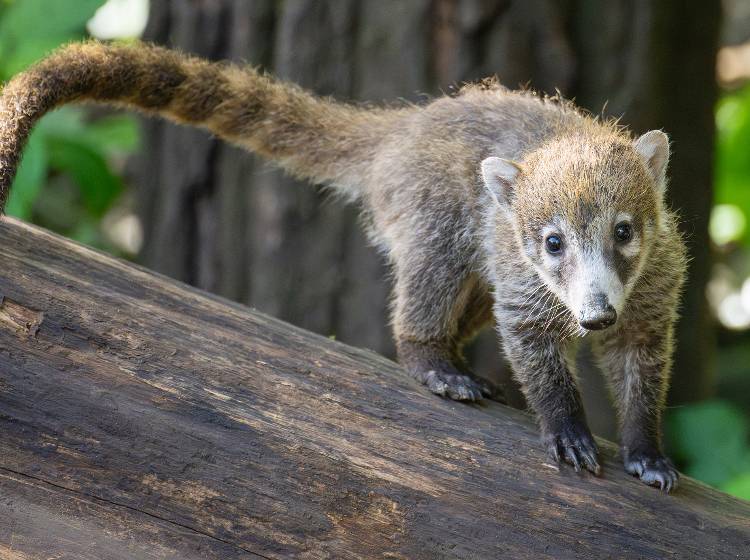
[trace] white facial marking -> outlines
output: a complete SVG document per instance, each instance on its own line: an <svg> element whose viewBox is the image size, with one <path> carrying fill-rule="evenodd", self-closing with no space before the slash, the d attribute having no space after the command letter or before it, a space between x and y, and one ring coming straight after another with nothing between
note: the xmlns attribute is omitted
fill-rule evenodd
<svg viewBox="0 0 750 560"><path fill-rule="evenodd" d="M604 295L608 303L613 306L619 315L623 307L625 298L624 287L613 267L609 266L603 257L603 253L600 248L590 248L580 252L574 278L571 281L569 290L571 307L577 317L583 315L587 307L595 304L596 298L600 295Z"/></svg>
<svg viewBox="0 0 750 560"><path fill-rule="evenodd" d="M559 255L549 254L543 246L540 254L541 262L537 267L537 271L546 284L567 306L573 316L578 320L600 315L605 305L611 305L619 316L623 311L626 300L638 275L631 277L625 286L621 280L614 263L607 255L614 249L627 257L637 258L639 267L643 258L642 245L647 239L635 230L629 242L619 243L614 238L615 225L625 222L632 225L633 216L625 211L615 215L599 216L587 226L589 234L583 242L562 216L556 217L551 224L541 231L543 241L551 234L559 235L563 241L563 253ZM559 268L564 265L570 276L559 281Z"/></svg>
<svg viewBox="0 0 750 560"><path fill-rule="evenodd" d="M616 217L615 222L615 224L622 223L620 222L625 222L632 223L633 218L632 215L626 212L619 212Z"/></svg>
<svg viewBox="0 0 750 560"><path fill-rule="evenodd" d="M622 246L618 247L619 252L626 258L631 259L637 257L640 252L641 248L641 241L640 236L634 233L630 241Z"/></svg>

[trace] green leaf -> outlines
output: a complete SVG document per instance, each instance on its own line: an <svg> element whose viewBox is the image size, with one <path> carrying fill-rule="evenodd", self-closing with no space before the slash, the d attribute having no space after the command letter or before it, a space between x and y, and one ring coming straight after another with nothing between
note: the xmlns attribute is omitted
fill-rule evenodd
<svg viewBox="0 0 750 560"><path fill-rule="evenodd" d="M0 32L11 33L17 36L25 36L31 40L54 33L79 33L85 30L86 23L105 2L104 0L14 0L9 3L3 15L3 20L0 24Z"/></svg>
<svg viewBox="0 0 750 560"><path fill-rule="evenodd" d="M750 450L748 446L748 421L739 409L724 401L714 400L670 410L667 426L675 458L684 464L687 474L716 486L750 469Z"/></svg>
<svg viewBox="0 0 750 560"><path fill-rule="evenodd" d="M96 120L87 124L81 132L80 139L92 146L108 152L130 153L136 150L140 143L140 130L136 119L128 115L113 115Z"/></svg>
<svg viewBox="0 0 750 560"><path fill-rule="evenodd" d="M107 156L132 152L138 146L139 132L137 121L129 115L113 115L89 123L84 120L84 112L81 108L66 107L49 114L38 124L26 149L22 166L19 171L8 207L8 212L23 219L30 219L34 200L39 194L50 170L62 171L72 178L79 186L84 207L93 217L100 217L108 210L123 188L122 180L111 172L107 160Z"/></svg>
<svg viewBox="0 0 750 560"><path fill-rule="evenodd" d="M730 204L736 206L743 212L746 222L750 223L750 154L747 149L750 144L750 85L741 90L725 96L717 105L716 116L717 133L716 140L715 181L715 203L720 204ZM750 228L746 228L744 239L750 245Z"/></svg>
<svg viewBox="0 0 750 560"><path fill-rule="evenodd" d="M71 140L87 144L91 148L98 152L109 155L132 153L140 144L140 130L137 120L131 115L109 115L90 122L85 121L85 111L79 107L63 107L45 116L38 126L43 127L48 136Z"/></svg>
<svg viewBox="0 0 750 560"><path fill-rule="evenodd" d="M122 180L111 172L103 155L85 143L69 138L53 137L48 140L49 161L51 166L65 172L75 180L81 190L82 200L85 207L92 216L100 217L107 211L123 189Z"/></svg>
<svg viewBox="0 0 750 560"><path fill-rule="evenodd" d="M8 53L3 55L2 62L2 78L5 80L22 71L35 62L39 60L62 44L70 39L66 36L52 36L36 39L32 42L26 43L14 43L10 47L1 51Z"/></svg>
<svg viewBox="0 0 750 560"><path fill-rule="evenodd" d="M105 0L14 0L4 8L0 22L0 56L2 77L6 79L42 57L54 48L66 42L86 37L85 25Z"/></svg>
<svg viewBox="0 0 750 560"><path fill-rule="evenodd" d="M84 118L84 109L80 107L70 106L66 106L53 111L45 115L36 127L44 130L47 135L75 137L80 134L85 127Z"/></svg>
<svg viewBox="0 0 750 560"><path fill-rule="evenodd" d="M747 472L732 479L722 485L721 489L726 492L735 496L748 500L750 500L750 471Z"/></svg>
<svg viewBox="0 0 750 560"><path fill-rule="evenodd" d="M30 220L34 203L46 180L48 165L44 135L36 130L30 137L25 148L22 161L17 172L6 208L8 214L24 220Z"/></svg>

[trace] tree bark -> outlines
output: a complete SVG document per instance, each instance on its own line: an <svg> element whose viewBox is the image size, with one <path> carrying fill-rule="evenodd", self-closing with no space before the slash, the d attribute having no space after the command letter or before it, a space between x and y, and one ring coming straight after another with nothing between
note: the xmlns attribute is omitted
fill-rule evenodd
<svg viewBox="0 0 750 560"><path fill-rule="evenodd" d="M685 478L677 492L669 497L624 474L614 446L601 439L603 476L598 478L549 464L529 416L497 404L471 406L440 399L412 381L398 366L381 356L336 342L95 252L22 223L5 219L0 227L0 409L0 557L29 560L46 558L121 559L347 558L458 559L468 558L567 559L635 558L732 559L745 555L750 537L750 505Z"/></svg>
<svg viewBox="0 0 750 560"><path fill-rule="evenodd" d="M495 74L510 88L524 83L549 94L558 89L594 112L620 116L638 132L664 127L673 140L671 203L681 211L693 258L680 327L673 396L676 403L706 397L712 392L711 358L715 341L703 294L710 267L706 223L711 201L715 45L719 19L718 0L689 4L651 0L616 0L605 4L588 0L417 0L410 2L362 0L210 0L155 1L147 38L211 58L247 61L318 92L345 99L381 102L401 97L416 101L453 89L457 84ZM138 198L147 233L142 262L156 270L252 306L316 332L392 356L394 351L388 327L388 272L357 226L356 210L330 200L316 188L289 179L250 156L212 140L206 134L151 121L147 129L148 146L137 168ZM469 351L480 374L509 382L493 333L486 332ZM595 380L586 383L585 399L595 431L613 435L613 414ZM511 403L524 405L517 388L510 387Z"/></svg>

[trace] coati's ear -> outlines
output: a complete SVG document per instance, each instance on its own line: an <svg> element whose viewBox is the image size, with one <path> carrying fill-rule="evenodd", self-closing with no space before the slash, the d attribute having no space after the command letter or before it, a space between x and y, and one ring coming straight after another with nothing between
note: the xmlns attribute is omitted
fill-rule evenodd
<svg viewBox="0 0 750 560"><path fill-rule="evenodd" d="M665 178L667 165L670 153L669 140L666 134L659 130L653 130L644 134L634 141L633 146L636 151L641 157L652 175L659 189L663 192L665 188Z"/></svg>
<svg viewBox="0 0 750 560"><path fill-rule="evenodd" d="M488 157L481 163L483 180L486 187L494 199L500 207L506 210L510 208L511 197L515 182L520 170L519 165L511 161L497 157Z"/></svg>

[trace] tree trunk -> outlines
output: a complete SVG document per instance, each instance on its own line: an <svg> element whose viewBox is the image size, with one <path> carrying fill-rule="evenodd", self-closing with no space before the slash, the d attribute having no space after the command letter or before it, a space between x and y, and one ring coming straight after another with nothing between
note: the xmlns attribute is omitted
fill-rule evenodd
<svg viewBox="0 0 750 560"><path fill-rule="evenodd" d="M675 494L667 496L624 474L615 446L601 439L603 476L598 478L549 463L530 417L495 403L475 407L435 397L384 357L338 343L129 265L21 223L3 219L0 228L0 410L0 557L11 559L158 559L323 558L436 560L441 559L585 559L624 558L735 559L746 555L750 534L750 504L684 478Z"/></svg>
<svg viewBox="0 0 750 560"><path fill-rule="evenodd" d="M147 38L211 58L248 61L315 91L345 99L381 101L404 97L415 101L465 82L497 73L506 85L528 84L547 93L557 88L593 111L617 115L639 132L663 127L673 138L671 201L682 212L693 258L680 328L673 396L680 401L706 397L712 390L711 366L713 336L703 292L709 269L706 223L711 199L715 45L719 17L717 0L689 4L656 0L617 0L605 3L588 0L416 0L408 2L364 0L173 0L154 3ZM138 167L139 202L147 233L141 261L151 268L250 305L302 327L392 356L393 346L388 329L388 272L357 226L356 210L330 200L317 189L286 178L249 155L217 142L201 132L152 121L147 128L148 145ZM493 333L486 333L470 350L480 373L508 380ZM595 431L613 435L612 413L595 382L586 383L585 397ZM511 403L523 405L518 391L511 388Z"/></svg>
<svg viewBox="0 0 750 560"><path fill-rule="evenodd" d="M705 292L711 268L708 223L713 198L714 108L717 97L715 66L720 18L719 1L685 2L674 0L646 2L613 2L604 4L595 0L580 0L576 21L580 64L587 70L580 72L575 94L578 102L597 112L607 103L606 114L619 116L639 134L653 128L661 128L670 135L673 152L669 168L669 203L679 212L691 259L688 282L683 295L673 382L670 398L674 404L704 399L714 391L714 368L715 332L709 313Z"/></svg>

